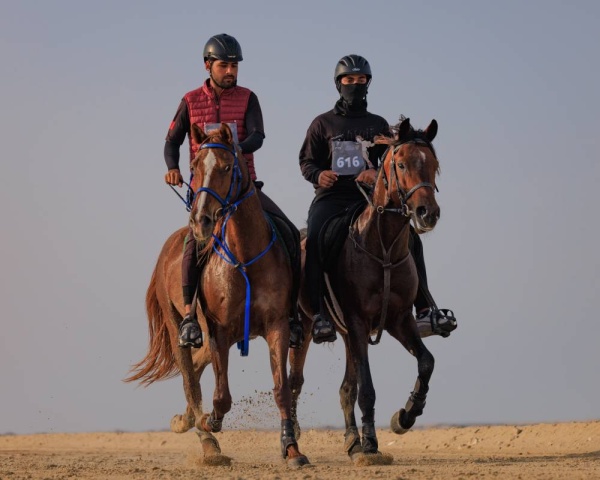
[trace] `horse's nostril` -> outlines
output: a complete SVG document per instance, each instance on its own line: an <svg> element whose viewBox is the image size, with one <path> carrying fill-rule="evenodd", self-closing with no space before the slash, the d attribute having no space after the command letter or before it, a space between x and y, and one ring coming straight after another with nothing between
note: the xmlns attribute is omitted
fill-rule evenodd
<svg viewBox="0 0 600 480"><path fill-rule="evenodd" d="M212 220L209 216L203 215L200 220L201 226L207 228L205 227L210 227L212 224Z"/></svg>
<svg viewBox="0 0 600 480"><path fill-rule="evenodd" d="M418 206L416 210L416 215L421 218L425 217L427 214L427 208L424 206Z"/></svg>

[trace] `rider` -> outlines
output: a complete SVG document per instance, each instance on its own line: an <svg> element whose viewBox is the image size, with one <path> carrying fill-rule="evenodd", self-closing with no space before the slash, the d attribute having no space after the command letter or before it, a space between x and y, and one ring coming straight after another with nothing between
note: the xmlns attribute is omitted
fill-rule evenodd
<svg viewBox="0 0 600 480"><path fill-rule="evenodd" d="M372 78L370 64L361 56L353 54L342 57L337 63L334 74L334 81L340 96L333 109L316 117L309 127L299 155L300 168L305 179L315 186L315 196L309 209L307 224L306 259L305 267L306 281L310 286L309 297L311 310L315 313L313 317L312 334L314 343L332 342L337 338L334 325L323 302L324 283L323 268L319 256L319 233L326 220L364 198L355 181L374 185L376 177L376 170L386 147L382 145L371 145L375 135L390 135L390 127L385 119L367 111L367 91ZM437 321L444 323L447 319L439 319L439 313L427 288L425 268L421 240L411 227L411 250L416 263L420 281L416 300L417 322L422 337L437 333L447 336L447 332L438 330ZM347 142L361 142L356 147L358 152L367 147L368 159L360 172L341 170L332 162L333 150L340 148L351 148Z"/></svg>
<svg viewBox="0 0 600 480"><path fill-rule="evenodd" d="M199 148L190 135L191 125L195 123L205 130L207 125L224 122L229 123L237 133L239 146L246 161L251 178L257 187L256 191L264 210L284 221L290 229L290 245L286 245L292 258L295 281L297 284L299 276L299 267L295 267L296 260L299 266L299 232L272 200L259 190L264 183L257 181L253 153L261 147L265 138L261 108L256 94L248 89L237 85L238 65L243 59L241 46L234 37L224 33L213 36L206 42L203 53L204 65L209 77L201 87L185 94L169 127L164 148L164 156L168 169L165 179L167 184L182 186L183 178L179 168L179 149L188 134L190 161L194 158ZM199 263L198 252L203 246L197 244L190 228L185 240L182 268L183 298L185 315L180 325L179 334L179 347L200 347L202 343L202 333L191 307L203 266ZM298 330L292 329L291 344L299 343Z"/></svg>

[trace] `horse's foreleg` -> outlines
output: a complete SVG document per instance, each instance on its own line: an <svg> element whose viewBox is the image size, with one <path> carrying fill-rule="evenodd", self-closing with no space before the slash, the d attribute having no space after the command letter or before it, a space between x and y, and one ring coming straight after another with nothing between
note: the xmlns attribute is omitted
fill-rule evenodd
<svg viewBox="0 0 600 480"><path fill-rule="evenodd" d="M208 345L206 345L200 349L192 351L193 368L196 380L199 386L199 397L196 410L200 410L200 416L197 417L197 414L194 407L189 402L186 408L186 412L182 415L175 415L171 420L170 429L176 433L185 433L195 426L195 422L196 418L200 418L202 413L202 401L200 381L202 374L206 367L210 362L210 351Z"/></svg>
<svg viewBox="0 0 600 480"><path fill-rule="evenodd" d="M176 346L173 350L173 353L179 366L180 372L182 376L184 392L187 403L186 413L182 415L175 415L171 421L171 430L178 433L186 432L196 424L198 420L203 415L202 408L202 398L199 380L199 374L194 370L194 366L190 349L182 349Z"/></svg>
<svg viewBox="0 0 600 480"><path fill-rule="evenodd" d="M268 331L265 338L269 347L270 363L274 384L273 392L275 401L280 412L281 420L281 450L283 458L286 459L289 465L298 466L304 465L309 463L308 459L300 452L294 430L294 426L292 418L292 395L287 374L287 357L289 341L289 331L285 322L280 322L280 325L285 325L285 327L273 328Z"/></svg>
<svg viewBox="0 0 600 480"><path fill-rule="evenodd" d="M357 399L358 392L357 383L357 375L353 359L348 347L348 343L346 337L344 337L346 354L346 366L344 378L339 391L340 397L340 401L344 417L346 430L345 435L345 442L344 446L345 450L352 459L353 455L363 452L360 437L358 430L354 411Z"/></svg>
<svg viewBox="0 0 600 480"><path fill-rule="evenodd" d="M199 429L208 432L220 432L222 428L222 424L225 414L230 411L232 403L232 399L229 387L228 377L229 345L225 336L216 328L211 336L209 341L211 352L211 356L215 378L215 388L213 398L213 410L210 415L205 415L196 422Z"/></svg>
<svg viewBox="0 0 600 480"><path fill-rule="evenodd" d="M376 398L374 386L372 380L368 356L368 343L367 338L368 332L364 332L355 327L349 329L347 347L352 354L352 358L354 362L354 367L357 376L358 392L358 404L362 414L362 448L364 453L369 454L378 453L378 443L374 423L374 407ZM348 319L348 325L361 325L360 319Z"/></svg>
<svg viewBox="0 0 600 480"><path fill-rule="evenodd" d="M295 348L289 349L289 355L290 371L289 380L292 398L291 409L291 418L293 422L296 439L299 439L301 435L301 430L298 419L297 410L299 397L301 393L304 382L303 370L305 365L306 358L310 344L310 327L311 323L307 316L302 312L299 313L302 320L305 339L301 348Z"/></svg>
<svg viewBox="0 0 600 480"><path fill-rule="evenodd" d="M418 364L418 377L416 381L414 389L411 393L405 407L401 409L392 416L391 423L391 429L398 434L403 434L414 425L416 418L422 414L426 402L426 398L429 388L429 383L434 367L434 357L425 346L421 339L415 323L411 317L392 325L388 330L393 337L399 340L408 351L416 357Z"/></svg>

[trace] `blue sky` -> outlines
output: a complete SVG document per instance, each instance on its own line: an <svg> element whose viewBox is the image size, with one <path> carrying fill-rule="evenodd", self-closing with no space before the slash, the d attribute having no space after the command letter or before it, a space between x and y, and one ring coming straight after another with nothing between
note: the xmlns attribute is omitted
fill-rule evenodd
<svg viewBox="0 0 600 480"><path fill-rule="evenodd" d="M423 237L430 286L438 305L455 309L460 328L448 339L432 338L425 341L437 360L426 409L419 424L547 422L600 418L600 384L597 380L600 329L595 302L600 294L597 207L600 94L599 30L600 4L593 1L548 1L300 2L289 5L284 2L79 2L1 2L0 53L2 63L0 130L2 145L0 204L3 232L0 278L3 334L0 340L1 409L0 433L163 429L185 406L180 378L143 388L121 383L130 365L144 356L148 340L143 297L160 248L171 231L186 224L186 211L163 182L165 167L162 155L165 134L181 97L206 79L200 53L209 36L224 32L234 35L244 47L238 82L258 93L263 111L267 139L256 157L257 172L267 192L300 228L305 222L313 188L300 176L297 158L307 127L316 115L330 109L337 98L332 76L337 59L353 52L367 57L373 69L368 108L394 124L402 113L422 128L434 117L440 125L435 144L441 163L438 200L443 216L435 231ZM343 346L339 343L311 348L300 415L304 426L344 425L337 392L343 376ZM380 346L369 349L377 396L376 424L383 428L406 400L416 377L416 361L396 342L386 336ZM255 340L246 359L232 349L230 372L235 406L224 428L260 426L245 417L243 399L272 388L265 341ZM275 407L267 406L263 426L279 425ZM212 372L206 372L203 386L206 406L212 395Z"/></svg>

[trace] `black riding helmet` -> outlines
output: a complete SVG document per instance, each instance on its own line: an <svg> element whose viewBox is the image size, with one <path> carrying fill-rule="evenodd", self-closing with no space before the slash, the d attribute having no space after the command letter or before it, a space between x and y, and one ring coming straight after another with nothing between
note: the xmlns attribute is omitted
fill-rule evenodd
<svg viewBox="0 0 600 480"><path fill-rule="evenodd" d="M367 88L370 83L372 77L371 70L369 63L364 57L355 54L351 54L343 57L339 60L335 68L334 79L337 90L340 91L341 85L340 78L345 75L354 74L363 74L367 76Z"/></svg>
<svg viewBox="0 0 600 480"><path fill-rule="evenodd" d="M220 60L228 62L239 62L243 60L241 47L237 40L232 36L223 33L211 37L205 45L203 53L204 61L211 60Z"/></svg>

